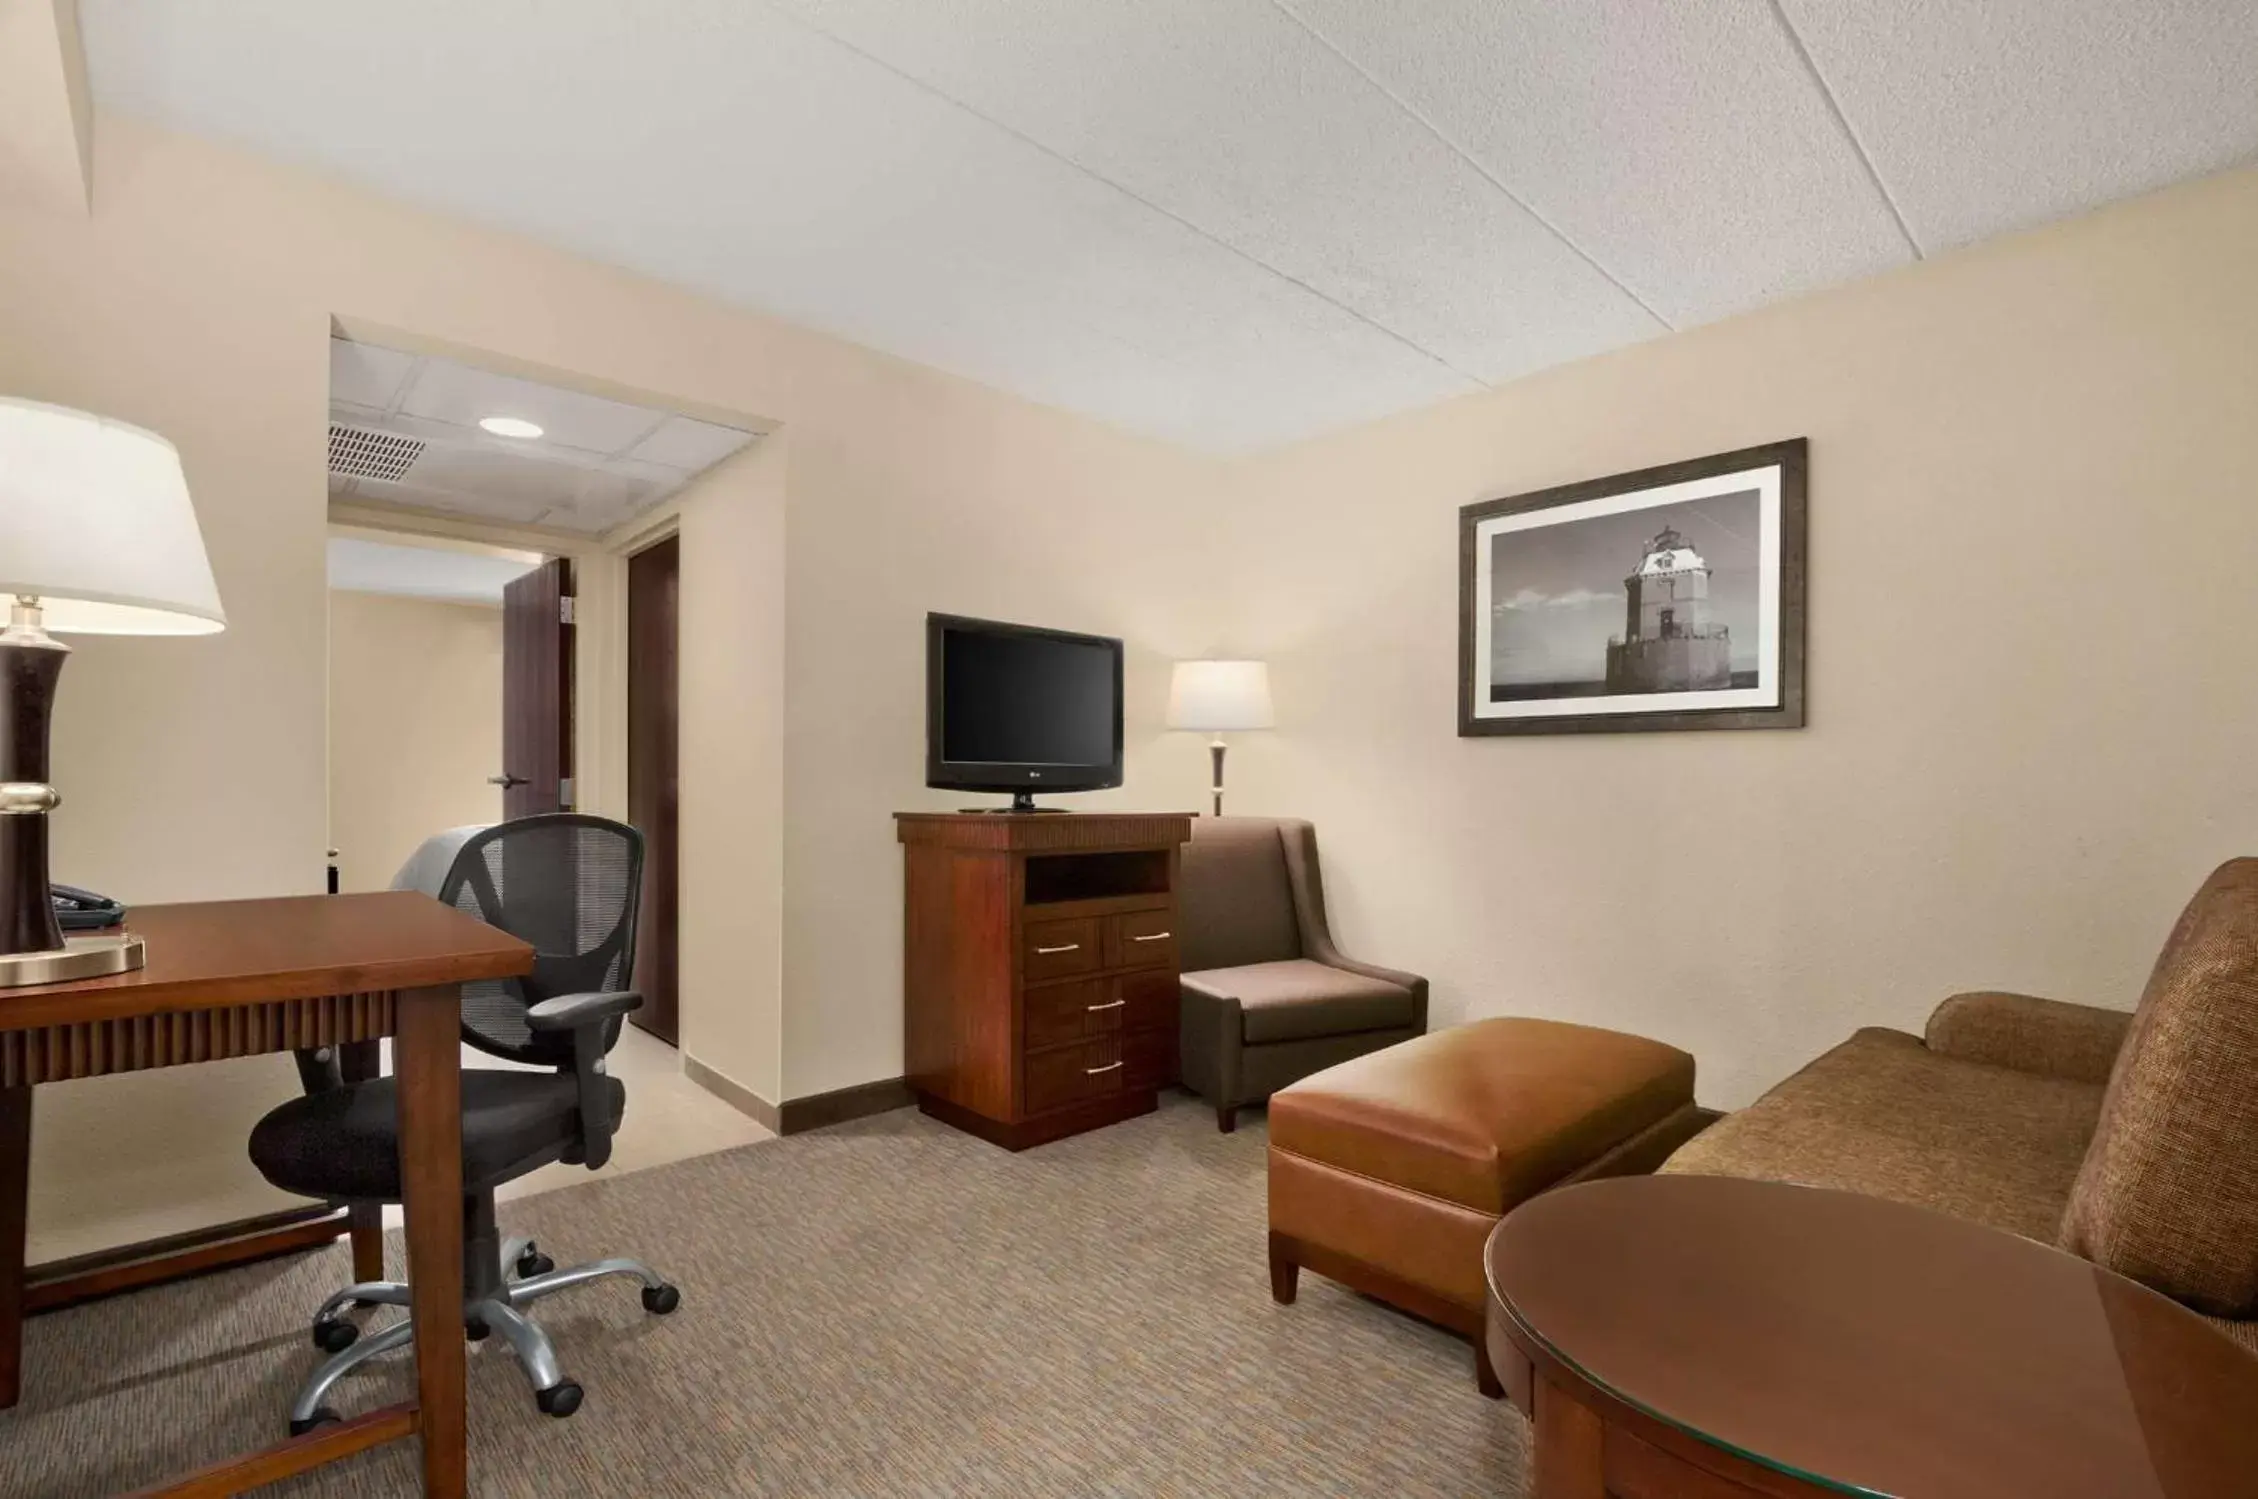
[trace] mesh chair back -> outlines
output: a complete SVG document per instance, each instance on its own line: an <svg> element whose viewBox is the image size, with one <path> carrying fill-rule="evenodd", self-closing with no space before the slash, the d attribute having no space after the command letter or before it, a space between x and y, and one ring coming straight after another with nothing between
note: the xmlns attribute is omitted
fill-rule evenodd
<svg viewBox="0 0 2258 1499"><path fill-rule="evenodd" d="M463 1039L482 1050L507 1059L570 1067L574 1045L567 1034L535 1034L524 1020L529 1006L556 995L624 990L631 984L643 860L643 836L628 825L580 813L538 815L501 823L473 835L458 852L440 889L439 900L527 942L537 951L533 971L522 978L480 981L463 985ZM616 1042L621 1021L615 1018L604 1033L606 1051Z"/></svg>

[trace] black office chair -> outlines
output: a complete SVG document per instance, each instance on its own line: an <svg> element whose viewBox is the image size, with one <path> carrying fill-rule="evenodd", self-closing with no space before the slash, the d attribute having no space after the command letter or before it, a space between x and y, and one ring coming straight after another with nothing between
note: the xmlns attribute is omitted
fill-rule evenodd
<svg viewBox="0 0 2258 1499"><path fill-rule="evenodd" d="M641 996L625 988L632 972L643 847L637 830L593 815L553 814L502 823L473 835L455 856L438 898L526 941L536 949L535 969L525 978L468 983L463 990L463 1038L497 1058L547 1065L554 1071L467 1069L461 1074L465 1255L464 1331L473 1339L501 1333L531 1382L541 1411L562 1418L580 1407L583 1390L560 1374L552 1341L521 1310L540 1298L602 1277L639 1278L645 1310L664 1315L679 1305L679 1291L638 1260L610 1259L561 1270L529 1240L497 1236L494 1188L555 1160L603 1166L622 1112L625 1091L603 1060ZM301 1059L310 1092L267 1113L250 1136L250 1157L269 1181L285 1190L337 1202L401 1201L395 1083L390 1077L342 1085L326 1056ZM351 1306L409 1306L406 1283L372 1282L348 1286L324 1302L312 1323L315 1343L331 1355L301 1388L290 1412L294 1436L339 1417L324 1399L340 1378L374 1356L409 1345L412 1325L406 1319L367 1335L342 1314Z"/></svg>

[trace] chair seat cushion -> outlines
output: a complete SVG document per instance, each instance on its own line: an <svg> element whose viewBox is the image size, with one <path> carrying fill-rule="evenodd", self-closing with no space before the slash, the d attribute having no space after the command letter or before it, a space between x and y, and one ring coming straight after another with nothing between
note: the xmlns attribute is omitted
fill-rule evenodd
<svg viewBox="0 0 2258 1499"><path fill-rule="evenodd" d="M1256 1044L1402 1027L1414 1024L1416 1005L1412 991L1393 982L1303 959L1292 959L1183 973L1181 984L1213 998L1238 1000L1243 1008L1243 1041Z"/></svg>
<svg viewBox="0 0 2258 1499"><path fill-rule="evenodd" d="M1728 1115L1672 1155L1664 1172L1750 1177L1846 1190L1926 1207L2050 1243L2101 1111L2103 1088L2095 1083L2040 1076L1936 1054L1913 1035L1868 1027L1804 1067L1745 1109Z"/></svg>
<svg viewBox="0 0 2258 1499"><path fill-rule="evenodd" d="M1692 1107L1695 1065L1691 1055L1659 1041L1604 1029L1546 1020L1510 1017L1479 1021L1422 1036L1321 1071L1273 1095L1268 1122L1272 1148L1494 1215L1588 1166L1625 1141Z"/></svg>
<svg viewBox="0 0 2258 1499"><path fill-rule="evenodd" d="M393 1202L401 1201L396 1080L387 1077L295 1099L267 1113L254 1128L249 1143L251 1159L268 1181L281 1189L310 1197ZM484 1190L562 1155L579 1136L578 1087L573 1075L552 1072L471 1069L461 1073L464 1190ZM615 1078L603 1077L616 1121L624 1104L624 1089Z"/></svg>

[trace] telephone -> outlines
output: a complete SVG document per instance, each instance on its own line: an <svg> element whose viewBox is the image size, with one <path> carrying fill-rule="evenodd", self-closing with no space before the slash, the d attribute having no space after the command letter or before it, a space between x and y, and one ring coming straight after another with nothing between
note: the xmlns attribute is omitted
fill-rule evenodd
<svg viewBox="0 0 2258 1499"><path fill-rule="evenodd" d="M108 897L79 888L61 884L51 884L51 891L54 913L58 924L65 932L98 930L120 925L127 911L122 903Z"/></svg>

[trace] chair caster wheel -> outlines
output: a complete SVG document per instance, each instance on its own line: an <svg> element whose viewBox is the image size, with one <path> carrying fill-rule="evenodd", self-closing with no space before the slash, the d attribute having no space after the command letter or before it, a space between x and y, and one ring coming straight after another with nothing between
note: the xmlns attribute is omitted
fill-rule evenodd
<svg viewBox="0 0 2258 1499"><path fill-rule="evenodd" d="M315 1322L312 1330L313 1342L323 1351L330 1354L340 1353L354 1344L360 1336L360 1329L353 1323L339 1319L325 1319Z"/></svg>
<svg viewBox="0 0 2258 1499"><path fill-rule="evenodd" d="M642 1305L647 1312L662 1315L675 1311L681 1302L678 1288L668 1283L654 1287L644 1287L641 1292Z"/></svg>
<svg viewBox="0 0 2258 1499"><path fill-rule="evenodd" d="M324 1424L339 1423L343 1417L334 1409L326 1406L316 1409L309 1417L302 1419L292 1419L289 1424L290 1434L293 1438L303 1436Z"/></svg>
<svg viewBox="0 0 2258 1499"><path fill-rule="evenodd" d="M554 1260L538 1250L537 1246L529 1243L515 1262L515 1270L518 1278L522 1279L549 1273L556 1268Z"/></svg>
<svg viewBox="0 0 2258 1499"><path fill-rule="evenodd" d="M582 1388L576 1383L568 1380L536 1392L536 1403L542 1413L560 1419L571 1416L579 1409L583 1398Z"/></svg>
<svg viewBox="0 0 2258 1499"><path fill-rule="evenodd" d="M482 1341L490 1335L491 1329L482 1319L465 1319L465 1339L473 1342Z"/></svg>

